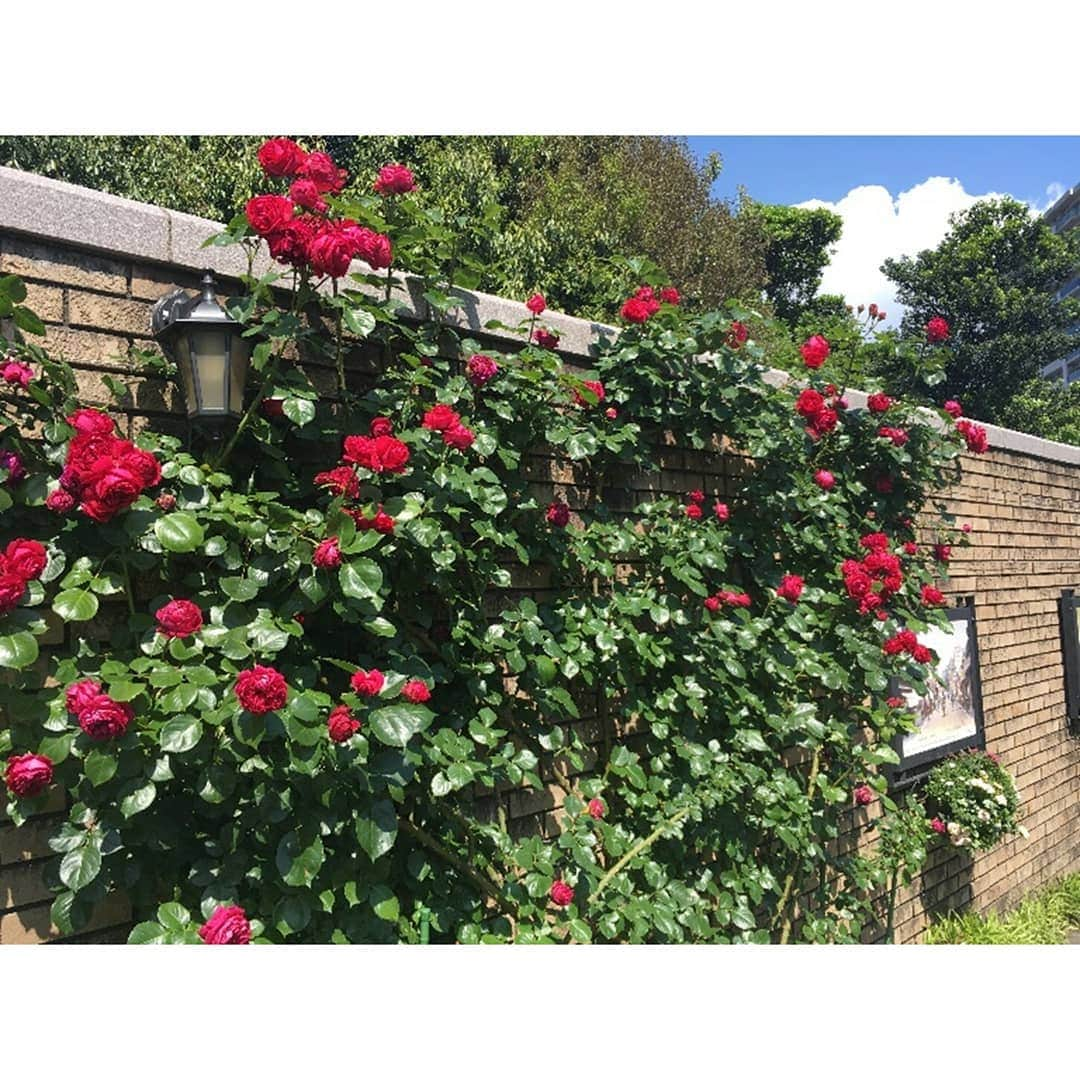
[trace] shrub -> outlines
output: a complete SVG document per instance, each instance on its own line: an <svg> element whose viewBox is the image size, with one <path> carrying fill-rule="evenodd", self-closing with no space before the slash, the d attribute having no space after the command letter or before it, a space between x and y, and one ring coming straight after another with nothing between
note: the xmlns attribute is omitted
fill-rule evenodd
<svg viewBox="0 0 1080 1080"><path fill-rule="evenodd" d="M930 771L925 787L927 811L945 825L944 835L955 846L981 850L991 847L1007 835L1026 832L1018 821L1019 798L1012 777L993 756L975 750L942 761Z"/></svg>

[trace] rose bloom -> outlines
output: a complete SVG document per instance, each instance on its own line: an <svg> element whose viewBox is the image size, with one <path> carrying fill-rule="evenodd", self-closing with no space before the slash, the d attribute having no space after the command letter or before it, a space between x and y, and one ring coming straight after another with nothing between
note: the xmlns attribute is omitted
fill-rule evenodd
<svg viewBox="0 0 1080 1080"><path fill-rule="evenodd" d="M376 531L382 534L389 534L393 533L395 525L395 519L391 516L384 513L381 504L375 516L371 521L371 526Z"/></svg>
<svg viewBox="0 0 1080 1080"><path fill-rule="evenodd" d="M235 685L235 693L242 708L256 715L260 715L274 711L284 706L287 700L288 688L284 676L273 667L256 665L239 673Z"/></svg>
<svg viewBox="0 0 1080 1080"><path fill-rule="evenodd" d="M896 447L902 447L908 442L909 438L908 433L903 429L883 426L878 429L879 437L888 438Z"/></svg>
<svg viewBox="0 0 1080 1080"><path fill-rule="evenodd" d="M928 663L933 659L933 655L928 647L921 644L916 644L911 651L911 655L914 660L919 663Z"/></svg>
<svg viewBox="0 0 1080 1080"><path fill-rule="evenodd" d="M650 318L653 313L648 303L640 298L632 297L625 302L620 311L621 317L630 323L643 324Z"/></svg>
<svg viewBox="0 0 1080 1080"><path fill-rule="evenodd" d="M917 544L911 541L908 541L903 544L904 553L910 556L917 554L918 549Z"/></svg>
<svg viewBox="0 0 1080 1080"><path fill-rule="evenodd" d="M155 612L159 632L171 638L184 638L197 632L203 625L203 614L198 605L190 601L174 599Z"/></svg>
<svg viewBox="0 0 1080 1080"><path fill-rule="evenodd" d="M328 735L332 741L338 743L345 742L361 729L361 722L355 718L348 706L340 704L331 711L328 718Z"/></svg>
<svg viewBox="0 0 1080 1080"><path fill-rule="evenodd" d="M688 501L695 504L702 504L705 500L705 495L703 491L699 489L694 489L688 493Z"/></svg>
<svg viewBox="0 0 1080 1080"><path fill-rule="evenodd" d="M748 340L749 334L749 329L746 325L739 321L733 321L730 326L726 339L726 344L733 349L738 349Z"/></svg>
<svg viewBox="0 0 1080 1080"><path fill-rule="evenodd" d="M543 328L537 328L533 334L533 338L537 345L544 349L554 350L558 347L560 336Z"/></svg>
<svg viewBox="0 0 1080 1080"><path fill-rule="evenodd" d="M558 527L564 527L569 523L570 511L568 505L560 500L550 503L546 511L546 519L549 523Z"/></svg>
<svg viewBox="0 0 1080 1080"><path fill-rule="evenodd" d="M301 178L313 181L320 193L337 193L343 189L347 175L345 170L338 168L328 154L320 151L316 151L307 155L296 171Z"/></svg>
<svg viewBox="0 0 1080 1080"><path fill-rule="evenodd" d="M284 400L280 398L264 398L261 403L261 410L264 415L271 418L279 418L284 415L283 410Z"/></svg>
<svg viewBox="0 0 1080 1080"><path fill-rule="evenodd" d="M320 213L326 213L328 206L321 196L315 183L308 179L296 179L289 188L289 198L297 205L305 209Z"/></svg>
<svg viewBox="0 0 1080 1080"><path fill-rule="evenodd" d="M442 439L445 444L459 450L469 449L475 440L475 433L463 425L458 424L442 432Z"/></svg>
<svg viewBox="0 0 1080 1080"><path fill-rule="evenodd" d="M112 435L115 429L113 420L106 414L98 410L87 408L81 408L66 417L66 422L75 429L78 434Z"/></svg>
<svg viewBox="0 0 1080 1080"><path fill-rule="evenodd" d="M660 289L660 299L665 303L677 306L680 302L681 298L677 288L670 286Z"/></svg>
<svg viewBox="0 0 1080 1080"><path fill-rule="evenodd" d="M921 592L921 598L923 603L928 606L940 606L946 604L946 599L943 593L939 589L932 585L927 584L922 587Z"/></svg>
<svg viewBox="0 0 1080 1080"><path fill-rule="evenodd" d="M280 137L267 140L258 151L257 158L265 173L272 177L287 177L295 175L308 155L297 143L290 139Z"/></svg>
<svg viewBox="0 0 1080 1080"><path fill-rule="evenodd" d="M5 782L9 790L19 798L33 798L40 794L51 784L53 777L53 764L49 756L27 753L9 758L5 772Z"/></svg>
<svg viewBox="0 0 1080 1080"><path fill-rule="evenodd" d="M20 574L12 570L0 561L0 613L5 613L15 608L21 600L27 589L27 580Z"/></svg>
<svg viewBox="0 0 1080 1080"><path fill-rule="evenodd" d="M964 437L969 451L976 454L985 453L989 447L987 432L984 428L965 419L956 420L956 428Z"/></svg>
<svg viewBox="0 0 1080 1080"><path fill-rule="evenodd" d="M838 421L838 413L832 408L823 408L816 415L812 417L807 432L811 438L816 439L830 432L835 428Z"/></svg>
<svg viewBox="0 0 1080 1080"><path fill-rule="evenodd" d="M85 707L96 697L102 693L102 688L99 682L92 680L83 680L69 686L66 690L65 697L65 703L68 711L78 716Z"/></svg>
<svg viewBox="0 0 1080 1080"><path fill-rule="evenodd" d="M807 368L816 369L821 367L830 354L830 345L822 335L812 335L799 349Z"/></svg>
<svg viewBox="0 0 1080 1080"><path fill-rule="evenodd" d="M539 315L545 311L547 307L546 301L543 295L539 293L534 293L526 302L527 309L534 315Z"/></svg>
<svg viewBox="0 0 1080 1080"><path fill-rule="evenodd" d="M818 391L810 388L802 390L795 403L795 411L805 418L809 419L820 413L824 407L824 399Z"/></svg>
<svg viewBox="0 0 1080 1080"><path fill-rule="evenodd" d="M27 581L38 579L48 563L48 555L44 546L34 539L19 538L10 541L3 553L3 565L7 571L17 574Z"/></svg>
<svg viewBox="0 0 1080 1080"><path fill-rule="evenodd" d="M431 697L431 691L424 681L420 680L410 680L404 684L401 690L401 696L411 703L416 704L428 701Z"/></svg>
<svg viewBox="0 0 1080 1080"><path fill-rule="evenodd" d="M894 486L892 478L886 475L876 477L874 482L876 491L881 494L890 494L894 490Z"/></svg>
<svg viewBox="0 0 1080 1080"><path fill-rule="evenodd" d="M308 263L308 249L320 228L320 220L310 215L302 215L287 222L278 229L266 236L271 257L277 262L295 267L306 267Z"/></svg>
<svg viewBox="0 0 1080 1080"><path fill-rule="evenodd" d="M729 519L730 513L728 505L720 501L716 501L714 504L714 514L718 521L725 522Z"/></svg>
<svg viewBox="0 0 1080 1080"><path fill-rule="evenodd" d="M694 520L699 520L702 516L702 510L701 506L695 503L690 503L683 508L686 516Z"/></svg>
<svg viewBox="0 0 1080 1080"><path fill-rule="evenodd" d="M562 907L567 907L573 902L574 896L574 889L560 879L556 879L551 886L549 895L553 903Z"/></svg>
<svg viewBox="0 0 1080 1080"><path fill-rule="evenodd" d="M783 577L780 584L777 589L777 595L794 603L798 601L804 587L804 581L802 576L790 574Z"/></svg>
<svg viewBox="0 0 1080 1080"><path fill-rule="evenodd" d="M387 165L381 168L373 185L373 189L378 195L386 196L406 194L412 191L417 187L413 173L404 165L395 163Z"/></svg>
<svg viewBox="0 0 1080 1080"><path fill-rule="evenodd" d="M951 545L943 543L936 543L933 549L935 559L940 562L947 563L951 556Z"/></svg>
<svg viewBox="0 0 1080 1080"><path fill-rule="evenodd" d="M904 708L906 705L905 698L898 696L894 696L887 698L886 703L890 708Z"/></svg>
<svg viewBox="0 0 1080 1080"><path fill-rule="evenodd" d="M714 613L718 611L721 605L721 601L718 595L708 596L704 601L704 606L710 613Z"/></svg>
<svg viewBox="0 0 1080 1080"><path fill-rule="evenodd" d="M251 926L242 907L222 905L218 907L208 921L201 926L198 933L203 942L210 945L245 945L251 942Z"/></svg>
<svg viewBox="0 0 1080 1080"><path fill-rule="evenodd" d="M943 342L949 337L950 329L946 320L938 315L930 319L925 326L926 338L929 344L937 344Z"/></svg>
<svg viewBox="0 0 1080 1080"><path fill-rule="evenodd" d="M469 380L475 387L481 387L493 378L499 371L498 366L494 360L481 354L473 354L468 360L466 366L466 373Z"/></svg>
<svg viewBox="0 0 1080 1080"><path fill-rule="evenodd" d="M334 569L341 566L342 557L337 536L332 536L321 541L316 547L313 553L313 566L322 569Z"/></svg>
<svg viewBox="0 0 1080 1080"><path fill-rule="evenodd" d="M369 427L370 434L373 438L377 438L381 436L388 436L393 434L393 423L388 417L382 416L376 416L371 421Z"/></svg>
<svg viewBox="0 0 1080 1080"><path fill-rule="evenodd" d="M821 488L826 491L831 490L835 485L835 477L829 470L821 469L815 473L813 478L815 483Z"/></svg>
<svg viewBox="0 0 1080 1080"><path fill-rule="evenodd" d="M75 497L68 492L59 488L49 493L44 503L48 509L54 512L63 514L73 509L76 504Z"/></svg>
<svg viewBox="0 0 1080 1080"><path fill-rule="evenodd" d="M307 254L313 271L317 274L325 274L338 279L348 273L352 260L358 253L356 240L348 225L343 222L326 222L308 245Z"/></svg>
<svg viewBox="0 0 1080 1080"><path fill-rule="evenodd" d="M260 236L264 237L281 229L292 219L295 207L292 201L284 196L269 194L252 197L246 204L245 212L249 225Z"/></svg>
<svg viewBox="0 0 1080 1080"><path fill-rule="evenodd" d="M460 415L447 404L437 404L426 412L422 420L422 426L430 430L442 432L450 429L460 424Z"/></svg>
<svg viewBox="0 0 1080 1080"><path fill-rule="evenodd" d="M600 381L592 380L582 380L582 385L593 393L597 400L597 404L605 400L606 395L604 386ZM580 407L589 407L589 404L576 388L574 391L574 404Z"/></svg>
<svg viewBox="0 0 1080 1080"><path fill-rule="evenodd" d="M356 498L359 493L359 482L353 469L348 466L340 466L331 470L316 474L313 481L317 486L329 488L334 494L351 498Z"/></svg>
<svg viewBox="0 0 1080 1080"><path fill-rule="evenodd" d="M391 241L387 236L362 227L356 227L353 231L356 248L356 254L371 267L376 270L385 269L391 265L393 260L393 250Z"/></svg>
<svg viewBox="0 0 1080 1080"><path fill-rule="evenodd" d="M617 411L614 407L610 407L605 410L605 417L610 420L613 420L617 418Z"/></svg>
<svg viewBox="0 0 1080 1080"><path fill-rule="evenodd" d="M8 474L6 482L10 485L17 483L26 475L26 470L19 454L13 451L5 450L0 452L0 468L5 469Z"/></svg>
<svg viewBox="0 0 1080 1080"><path fill-rule="evenodd" d="M954 399L950 399L944 403L943 408L949 415L955 419L962 416L962 408L959 402Z"/></svg>
<svg viewBox="0 0 1080 1080"><path fill-rule="evenodd" d="M366 670L359 669L350 677L350 686L357 694L367 697L373 697L380 693L385 683L384 673L377 669Z"/></svg>
<svg viewBox="0 0 1080 1080"><path fill-rule="evenodd" d="M0 370L0 376L6 382L13 385L18 385L24 389L28 387L33 377L33 369L25 363L14 360L8 360Z"/></svg>
<svg viewBox="0 0 1080 1080"><path fill-rule="evenodd" d="M893 403L893 399L883 393L875 393L868 396L867 403L868 408L871 412L879 414L886 412Z"/></svg>
<svg viewBox="0 0 1080 1080"><path fill-rule="evenodd" d="M873 791L867 784L860 784L853 790L854 801L857 806L863 806L867 805L873 801Z"/></svg>
<svg viewBox="0 0 1080 1080"><path fill-rule="evenodd" d="M939 817L935 817L929 820L929 827L935 832L941 834L947 832L947 826Z"/></svg>
<svg viewBox="0 0 1080 1080"><path fill-rule="evenodd" d="M393 436L380 436L373 439L365 436L347 436L344 441L343 461L358 464L376 473L404 473L410 455L408 447Z"/></svg>
<svg viewBox="0 0 1080 1080"><path fill-rule="evenodd" d="M96 741L103 741L123 736L134 715L133 707L128 703L115 702L108 694L100 693L89 699L77 714L79 726L88 737Z"/></svg>
<svg viewBox="0 0 1080 1080"><path fill-rule="evenodd" d="M598 798L590 799L587 805L587 811L590 817L597 820L603 818L605 811L605 806L602 800Z"/></svg>

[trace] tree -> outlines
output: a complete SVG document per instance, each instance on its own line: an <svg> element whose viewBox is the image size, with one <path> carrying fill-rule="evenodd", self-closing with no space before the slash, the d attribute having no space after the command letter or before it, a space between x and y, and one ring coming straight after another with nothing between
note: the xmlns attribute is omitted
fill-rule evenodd
<svg viewBox="0 0 1080 1080"><path fill-rule="evenodd" d="M718 158L699 166L683 140L657 137L449 136L328 136L295 136L308 150L325 149L351 174L347 195L366 192L377 169L392 160L412 167L421 188L417 197L440 210L459 236L469 237L470 253L485 269L476 287L515 298L542 290L553 307L581 316L609 320L634 282L618 256L643 255L662 267L692 306L712 307L731 297L756 298L765 284L765 237L760 220L709 194L720 167ZM257 188L261 177L254 157L262 136L76 136L0 136L0 163L226 222Z"/></svg>
<svg viewBox="0 0 1080 1080"><path fill-rule="evenodd" d="M1003 408L999 421L1006 426L1058 442L1080 445L1080 382L1065 386L1061 381L1036 377L1024 386Z"/></svg>
<svg viewBox="0 0 1080 1080"><path fill-rule="evenodd" d="M1056 303L1055 292L1080 263L1080 232L1058 236L1024 205L1008 197L980 202L950 218L950 231L937 247L912 257L886 260L882 270L897 286L897 297L907 310L900 327L903 337L921 337L927 320L942 315L951 327L942 381L933 390L934 400L959 399L968 414L990 421L1002 421L1009 402L1044 366L1070 350L1069 328L1080 316L1080 306L1072 301ZM893 354L882 361L882 373L895 390L926 398L927 392L915 369Z"/></svg>
<svg viewBox="0 0 1080 1080"><path fill-rule="evenodd" d="M751 203L746 210L760 223L766 237L765 268L767 279L765 290L778 316L793 326L815 298L831 254L830 246L839 241L843 222L839 216L825 208L805 209L791 206Z"/></svg>

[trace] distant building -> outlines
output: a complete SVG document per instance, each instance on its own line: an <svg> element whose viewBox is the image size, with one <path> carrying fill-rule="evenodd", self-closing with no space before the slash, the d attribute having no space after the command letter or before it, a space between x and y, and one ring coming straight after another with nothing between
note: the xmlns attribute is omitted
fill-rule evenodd
<svg viewBox="0 0 1080 1080"><path fill-rule="evenodd" d="M1080 184L1077 184L1058 199L1045 213L1044 219L1053 231L1060 234L1080 226ZM1077 346L1061 359L1044 366L1041 373L1044 377L1063 380L1067 384L1080 380L1080 323L1072 326L1072 332L1077 335ZM1061 300L1069 297L1080 298L1080 267L1076 273L1057 292L1056 299Z"/></svg>

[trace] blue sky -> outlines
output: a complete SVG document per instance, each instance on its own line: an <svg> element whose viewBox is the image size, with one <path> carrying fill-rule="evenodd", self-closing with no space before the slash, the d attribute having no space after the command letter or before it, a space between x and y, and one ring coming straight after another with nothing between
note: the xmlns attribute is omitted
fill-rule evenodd
<svg viewBox="0 0 1080 1080"><path fill-rule="evenodd" d="M716 197L734 198L742 185L751 197L766 202L828 207L843 218L843 232L823 275L822 292L843 294L851 303L877 302L889 314L886 325L894 325L901 313L891 284L879 270L884 258L912 255L937 245L949 229L949 215L965 210L981 197L1009 194L1041 213L1068 188L1080 184L1080 137L775 136L739 137L690 137L689 146L700 160L713 150L723 155L724 168L712 191Z"/></svg>

